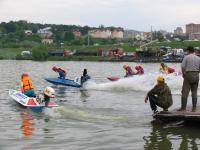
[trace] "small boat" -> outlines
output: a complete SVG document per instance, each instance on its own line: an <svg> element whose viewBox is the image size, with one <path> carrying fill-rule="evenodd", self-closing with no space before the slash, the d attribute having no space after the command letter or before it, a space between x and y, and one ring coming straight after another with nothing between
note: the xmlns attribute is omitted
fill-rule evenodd
<svg viewBox="0 0 200 150"><path fill-rule="evenodd" d="M107 77L108 80L113 81L119 81L117 80L128 78L136 76L134 75L126 77L119 78L121 77L117 77L111 76L112 77Z"/></svg>
<svg viewBox="0 0 200 150"><path fill-rule="evenodd" d="M46 107L44 101L43 103L39 103L36 99L36 98L29 97L25 95L20 91L13 90L9 90L9 95L12 99L23 107L28 108L30 108L32 111L37 112L42 112L45 107L51 108L54 107L58 107L58 104L54 103L56 102L51 101L48 103L48 107L47 105Z"/></svg>
<svg viewBox="0 0 200 150"><path fill-rule="evenodd" d="M67 79L53 78L45 78L46 81L56 85L62 85L75 87L80 88L81 86L81 85L78 78L74 79L76 80Z"/></svg>
<svg viewBox="0 0 200 150"><path fill-rule="evenodd" d="M120 79L119 77L107 77L108 80L112 81L116 81Z"/></svg>

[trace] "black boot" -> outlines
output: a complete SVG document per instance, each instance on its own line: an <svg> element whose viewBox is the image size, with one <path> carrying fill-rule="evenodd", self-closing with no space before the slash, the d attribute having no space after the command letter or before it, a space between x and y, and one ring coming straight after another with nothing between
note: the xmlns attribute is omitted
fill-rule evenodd
<svg viewBox="0 0 200 150"><path fill-rule="evenodd" d="M187 99L182 97L181 100L181 108L177 110L180 111L186 111Z"/></svg>
<svg viewBox="0 0 200 150"><path fill-rule="evenodd" d="M195 112L196 110L197 98L192 98L192 103L193 105L192 112Z"/></svg>

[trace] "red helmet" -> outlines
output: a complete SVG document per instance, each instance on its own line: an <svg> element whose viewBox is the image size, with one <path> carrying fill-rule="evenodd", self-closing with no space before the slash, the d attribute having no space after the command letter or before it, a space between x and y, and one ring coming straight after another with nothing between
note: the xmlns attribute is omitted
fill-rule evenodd
<svg viewBox="0 0 200 150"><path fill-rule="evenodd" d="M140 70L141 68L141 66L135 66L136 71L137 70Z"/></svg>
<svg viewBox="0 0 200 150"><path fill-rule="evenodd" d="M21 76L21 78L30 76L26 73L23 73Z"/></svg>
<svg viewBox="0 0 200 150"><path fill-rule="evenodd" d="M124 64L123 67L124 69L128 69L126 68L131 67L127 64Z"/></svg>
<svg viewBox="0 0 200 150"><path fill-rule="evenodd" d="M22 77L29 76L28 73L24 73L23 72Z"/></svg>
<svg viewBox="0 0 200 150"><path fill-rule="evenodd" d="M55 65L52 69L53 71L54 69L54 71L58 69Z"/></svg>

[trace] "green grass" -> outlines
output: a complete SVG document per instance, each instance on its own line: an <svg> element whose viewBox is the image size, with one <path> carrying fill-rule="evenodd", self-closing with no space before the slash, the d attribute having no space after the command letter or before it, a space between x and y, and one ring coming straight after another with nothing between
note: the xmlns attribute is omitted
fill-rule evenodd
<svg viewBox="0 0 200 150"><path fill-rule="evenodd" d="M3 48L5 49L0 49L0 58L7 59L15 59L17 55L20 55L22 51L27 50L24 48Z"/></svg>
<svg viewBox="0 0 200 150"><path fill-rule="evenodd" d="M200 41L187 41L179 42L173 41L171 42L162 42L156 43L151 45L151 47L157 47L164 46L168 46L172 48L186 48L187 46L200 47Z"/></svg>
<svg viewBox="0 0 200 150"><path fill-rule="evenodd" d="M121 44L117 44L115 45L106 45L90 46L66 46L65 48L73 51L74 50L84 50L82 51L87 50L85 51L91 50L96 51L100 49L108 49L123 48L125 52L130 51L135 51L137 47L135 46L131 46L127 44L119 45Z"/></svg>
<svg viewBox="0 0 200 150"><path fill-rule="evenodd" d="M51 61L108 61L111 59L108 57L94 56L71 56L63 57L55 56L51 56L46 60Z"/></svg>
<svg viewBox="0 0 200 150"><path fill-rule="evenodd" d="M121 44L115 45L107 45L89 46L66 46L62 48L63 49L68 49L72 51L74 50L91 51L96 51L100 49L106 49L123 48L125 52L133 52L140 47L135 46L131 46L128 44ZM153 49L158 49L162 46L168 46L174 48L185 48L188 46L200 47L200 41L190 41L178 42L175 41L171 42L160 42L153 44L148 47L151 47ZM31 59L31 57L23 58L25 57L19 57L22 51L28 50L32 50L31 49L23 48L0 48L0 59ZM108 60L111 58L103 58L100 56L78 56L60 57L51 56L47 58L50 61L58 60L65 61L69 61L73 60L82 61L82 60L87 61L95 61ZM62 49L59 47L57 48L52 48L49 46L48 46L49 48L48 49Z"/></svg>

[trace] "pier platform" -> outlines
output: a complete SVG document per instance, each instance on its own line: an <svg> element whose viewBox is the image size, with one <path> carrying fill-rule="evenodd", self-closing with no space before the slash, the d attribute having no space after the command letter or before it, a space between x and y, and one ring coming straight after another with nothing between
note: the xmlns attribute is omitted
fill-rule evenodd
<svg viewBox="0 0 200 150"><path fill-rule="evenodd" d="M157 114L153 115L153 117L157 120L164 122L168 122L179 121L184 121L186 123L195 123L199 122L200 124L200 106L198 106L195 112L191 112L192 108L191 106L186 108L188 109L185 111L176 111L179 109L176 109L172 111L164 112L165 111L160 112Z"/></svg>

